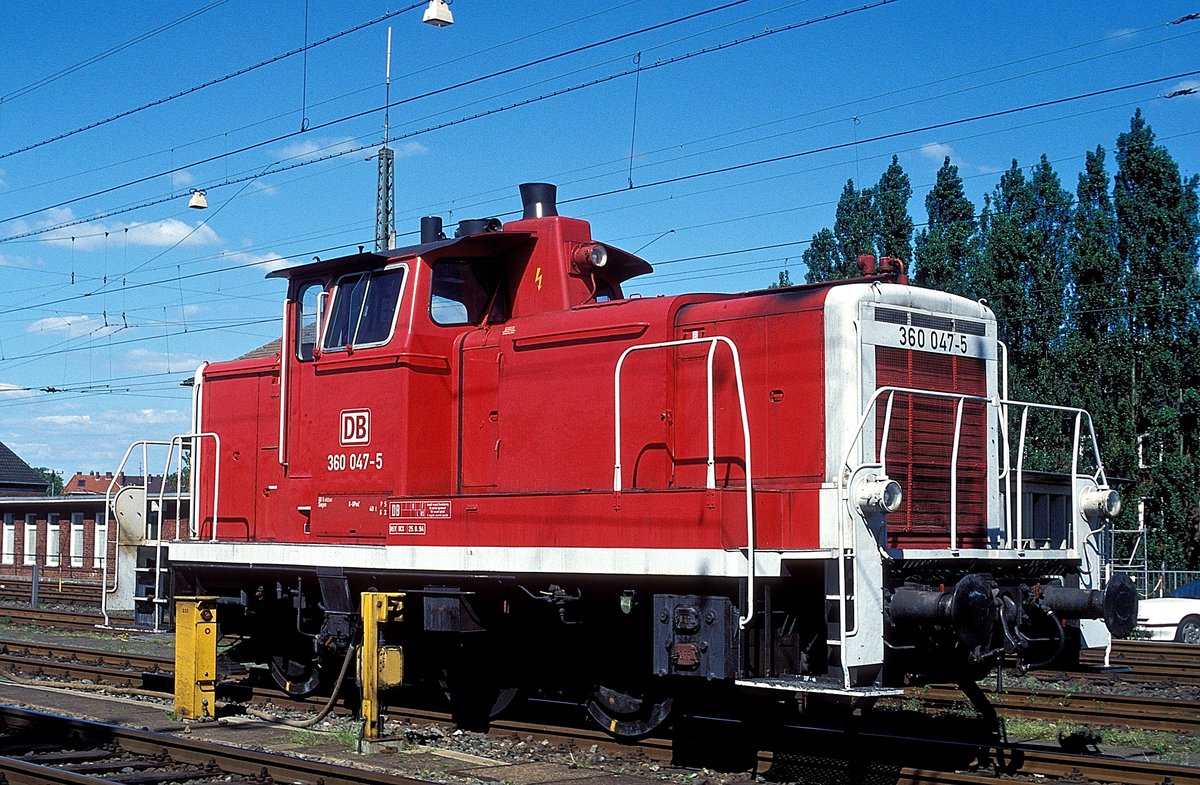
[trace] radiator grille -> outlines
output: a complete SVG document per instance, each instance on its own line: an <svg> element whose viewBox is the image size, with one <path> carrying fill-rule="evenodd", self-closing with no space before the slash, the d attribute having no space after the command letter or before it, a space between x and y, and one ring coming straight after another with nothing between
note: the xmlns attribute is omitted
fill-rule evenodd
<svg viewBox="0 0 1200 785"><path fill-rule="evenodd" d="M900 483L904 491L903 510L888 516L888 546L898 548L945 548L949 546L950 499L950 474L957 400L897 393L893 406L886 458L888 474ZM878 387L894 386L986 396L985 361L977 358L921 352L878 346L876 350L876 379ZM958 548L984 547L987 543L987 410L984 402L965 401L958 461L957 512ZM876 444L881 444L886 410L886 396L881 398L876 417Z"/></svg>

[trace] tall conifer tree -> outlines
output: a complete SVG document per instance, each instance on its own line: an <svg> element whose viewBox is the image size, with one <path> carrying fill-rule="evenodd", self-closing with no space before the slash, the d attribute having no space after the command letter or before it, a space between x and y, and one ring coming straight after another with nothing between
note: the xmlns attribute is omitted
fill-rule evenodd
<svg viewBox="0 0 1200 785"><path fill-rule="evenodd" d="M966 198L957 166L951 165L948 155L937 174L935 185L926 198L926 206L929 218L928 227L917 235L915 251L916 270L915 281L918 285L963 294L969 293L967 270L974 267L977 254L976 222L974 205Z"/></svg>
<svg viewBox="0 0 1200 785"><path fill-rule="evenodd" d="M891 163L884 172L874 189L875 229L875 244L880 257L892 257L900 259L908 266L912 261L912 237L914 225L908 210L908 203L912 195L912 187L908 176L900 165L897 156L893 155Z"/></svg>

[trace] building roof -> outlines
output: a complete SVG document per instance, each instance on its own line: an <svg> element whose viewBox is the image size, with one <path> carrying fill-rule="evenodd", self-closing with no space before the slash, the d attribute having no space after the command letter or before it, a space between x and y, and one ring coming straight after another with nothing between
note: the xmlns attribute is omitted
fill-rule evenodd
<svg viewBox="0 0 1200 785"><path fill-rule="evenodd" d="M44 494L49 486L48 481L21 459L10 449L0 442L0 489Z"/></svg>
<svg viewBox="0 0 1200 785"><path fill-rule="evenodd" d="M134 475L118 474L115 479L112 472L102 473L97 471L89 472L81 472L74 474L64 485L63 496L90 495L105 495L112 484L114 493L127 486L148 486L148 493L157 494L163 487L163 476L151 474L148 481L142 476Z"/></svg>

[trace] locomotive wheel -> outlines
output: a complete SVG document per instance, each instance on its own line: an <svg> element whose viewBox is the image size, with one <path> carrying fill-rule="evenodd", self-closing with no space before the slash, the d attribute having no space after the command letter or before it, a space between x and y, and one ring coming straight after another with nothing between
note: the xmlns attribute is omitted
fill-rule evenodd
<svg viewBox="0 0 1200 785"><path fill-rule="evenodd" d="M489 720L499 715L511 705L520 693L518 687L501 687L486 677L478 675L470 677L453 677L444 671L440 684L444 696L450 705L453 719L459 727L469 730L485 729Z"/></svg>
<svg viewBox="0 0 1200 785"><path fill-rule="evenodd" d="M451 709L451 713L458 727L473 730L485 729L489 721L508 708L518 696L519 688L513 684L513 670L508 657L485 641L467 636L455 641L442 652L442 664L438 678L438 684Z"/></svg>
<svg viewBox="0 0 1200 785"><path fill-rule="evenodd" d="M292 659L285 655L277 655L270 658L269 665L270 673L277 685L292 698L302 698L307 697L317 690L321 681L321 674L319 663L315 660L304 661Z"/></svg>
<svg viewBox="0 0 1200 785"><path fill-rule="evenodd" d="M674 701L671 697L660 695L648 688L637 692L627 692L601 685L594 690L587 703L587 711L592 718L611 735L620 739L632 740L646 736L664 724L669 719Z"/></svg>

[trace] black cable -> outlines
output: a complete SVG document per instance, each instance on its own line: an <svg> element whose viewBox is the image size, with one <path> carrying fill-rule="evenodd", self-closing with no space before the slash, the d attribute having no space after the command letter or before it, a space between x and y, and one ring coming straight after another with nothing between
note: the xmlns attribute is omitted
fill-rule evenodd
<svg viewBox="0 0 1200 785"><path fill-rule="evenodd" d="M283 141L304 133L323 129L388 109L476 84L632 37L697 18L743 4L750 0L732 0L725 4L671 20L529 61L525 63L475 77L447 86L341 117L311 127L306 131L295 131L175 167L28 212L0 219L0 223L18 219L125 188L193 167ZM878 0L856 11L892 3L898 0ZM831 16L845 15L849 10Z"/></svg>
<svg viewBox="0 0 1200 785"><path fill-rule="evenodd" d="M224 75L167 96L74 129L4 153L0 153L0 160L59 141L154 107L159 106L288 58L312 49L426 4L419 2L404 8L386 14L320 40L272 57L255 64ZM302 133L307 128L301 128Z"/></svg>
<svg viewBox="0 0 1200 785"><path fill-rule="evenodd" d="M11 93L0 97L0 103L20 97L86 67L109 57L194 18L224 3L228 0L216 0L210 4L144 33L106 50L15 90Z"/></svg>

